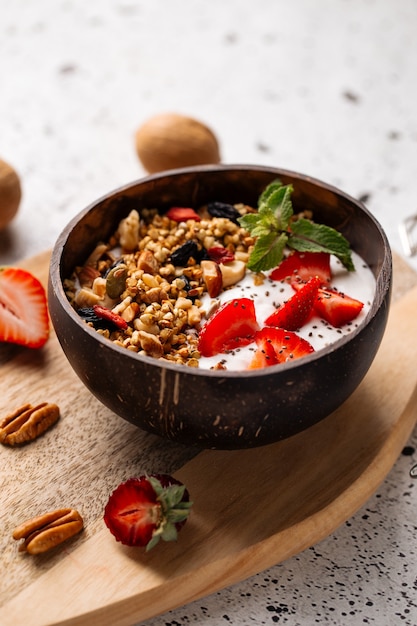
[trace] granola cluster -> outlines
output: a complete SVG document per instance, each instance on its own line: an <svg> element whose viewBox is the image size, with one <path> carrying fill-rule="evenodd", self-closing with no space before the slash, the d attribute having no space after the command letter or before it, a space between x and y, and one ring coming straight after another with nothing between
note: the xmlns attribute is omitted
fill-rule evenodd
<svg viewBox="0 0 417 626"><path fill-rule="evenodd" d="M253 238L238 224L237 219L211 215L204 206L198 213L199 219L175 220L152 209L143 210L140 214L135 209L122 221L108 242L99 243L81 268L77 267L72 277L63 282L67 296L74 307L97 331L116 344L134 352L198 368L200 355L198 351L198 331L204 318L209 316L216 305L215 297L220 291L237 282L245 275L247 261L254 244ZM98 304L124 320L120 325L102 324L94 317L94 308ZM233 209L238 216L254 210L244 205L235 205ZM207 292L211 298L209 307L203 307L202 298Z"/></svg>

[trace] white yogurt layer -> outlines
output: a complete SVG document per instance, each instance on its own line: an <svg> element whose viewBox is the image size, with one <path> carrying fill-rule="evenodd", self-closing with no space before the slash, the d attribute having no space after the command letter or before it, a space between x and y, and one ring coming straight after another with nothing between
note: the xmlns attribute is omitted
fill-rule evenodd
<svg viewBox="0 0 417 626"><path fill-rule="evenodd" d="M367 315L374 297L375 289L375 279L369 267L358 254L351 252L356 271L348 272L336 257L331 256L331 269L332 275L331 286L351 297L361 301L364 305L359 315L350 323L338 328L331 326L324 320L315 316L301 329L296 333L311 344L316 351L322 349L358 327ZM290 284L279 281L270 280L265 272L266 279L262 285L254 285L254 275L248 271L245 278L233 287L221 293L216 300L221 304L232 299L246 297L254 300L257 320L261 328L268 316L274 312L276 308L291 297L295 293ZM221 362L228 370L241 371L247 369L252 359L257 344L253 343L229 353L216 355L212 357L201 357L199 364L199 369L210 369ZM206 294L202 299L202 308L208 310L214 303Z"/></svg>

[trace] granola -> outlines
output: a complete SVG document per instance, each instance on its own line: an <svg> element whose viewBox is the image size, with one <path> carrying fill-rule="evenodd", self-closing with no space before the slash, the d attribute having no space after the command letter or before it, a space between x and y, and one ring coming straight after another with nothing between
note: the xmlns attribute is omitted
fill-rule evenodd
<svg viewBox="0 0 417 626"><path fill-rule="evenodd" d="M255 210L243 204L232 206L219 203L200 208L196 219L172 219L169 214L162 215L155 209L133 210L121 221L109 242L100 242L83 265L76 268L73 276L63 282L68 299L81 316L101 334L116 344L134 352L194 367L199 366L198 331L203 319L211 312L204 309L202 299L205 293L215 299L219 292L238 282L245 275L247 262L255 240L236 222L238 217ZM107 308L126 322L125 326L112 324L97 313L98 306Z"/></svg>

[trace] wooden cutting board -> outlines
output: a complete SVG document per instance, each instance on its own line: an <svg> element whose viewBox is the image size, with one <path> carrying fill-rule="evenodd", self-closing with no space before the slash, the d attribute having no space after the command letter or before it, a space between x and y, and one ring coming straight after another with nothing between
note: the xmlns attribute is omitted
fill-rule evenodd
<svg viewBox="0 0 417 626"><path fill-rule="evenodd" d="M395 257L393 304L386 333L371 370L353 396L338 410L316 426L292 438L263 448L241 451L201 451L176 445L140 431L111 413L90 395L72 372L53 333L44 350L35 352L4 345L0 351L0 415L26 402L51 401L61 406L61 418L57 425L36 441L19 449L0 447L2 486L0 491L1 531L0 613L2 626L44 626L54 624L128 626L233 584L290 557L326 537L366 502L390 470L411 433L417 418L415 347L417 340L417 276L403 261ZM111 491L120 481L143 471L173 471L187 485L194 503L191 517L175 544L162 544L149 553L120 546L102 524L102 511ZM20 552L11 537L13 527L28 518L59 507L75 507L85 519L85 531L50 554L33 557ZM46 282L49 257L47 252L22 264Z"/></svg>

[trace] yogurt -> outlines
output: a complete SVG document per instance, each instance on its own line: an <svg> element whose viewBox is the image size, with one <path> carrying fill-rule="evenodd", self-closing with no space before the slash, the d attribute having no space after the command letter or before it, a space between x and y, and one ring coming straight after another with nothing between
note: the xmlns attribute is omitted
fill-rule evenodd
<svg viewBox="0 0 417 626"><path fill-rule="evenodd" d="M337 258L332 255L330 263L332 276L331 287L360 301L365 305L354 321L339 328L335 328L319 317L315 316L296 333L307 340L313 347L317 351L326 347L358 327L363 321L368 313L375 294L375 279L369 267L359 255L352 251L352 258L356 271L348 272ZM266 272L264 282L260 285L255 285L252 272L247 272L246 276L236 285L222 292L216 300L220 305L235 298L247 297L254 300L257 320L260 327L264 327L264 320L295 293L291 285L285 282L270 280ZM212 357L201 357L199 361L199 369L212 369L221 362L228 370L241 371L247 369L256 350L256 342L227 353L218 354ZM213 307L213 302L207 294L202 299L202 309L207 310Z"/></svg>

